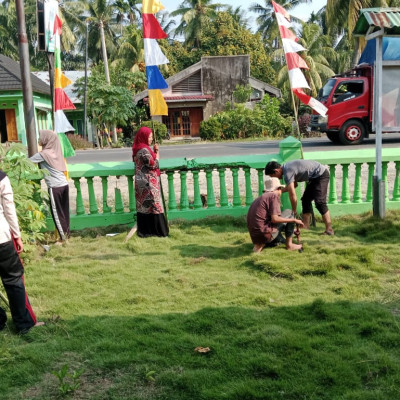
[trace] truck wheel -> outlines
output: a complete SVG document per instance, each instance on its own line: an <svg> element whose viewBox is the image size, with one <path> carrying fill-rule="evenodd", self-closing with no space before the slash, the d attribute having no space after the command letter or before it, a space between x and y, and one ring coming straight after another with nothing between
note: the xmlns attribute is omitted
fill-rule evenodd
<svg viewBox="0 0 400 400"><path fill-rule="evenodd" d="M329 140L333 143L340 143L339 133L327 132L326 133L326 134Z"/></svg>
<svg viewBox="0 0 400 400"><path fill-rule="evenodd" d="M365 136L365 128L363 124L359 120L350 120L345 123L342 127L339 134L340 142L345 145L353 145L358 144L362 142Z"/></svg>

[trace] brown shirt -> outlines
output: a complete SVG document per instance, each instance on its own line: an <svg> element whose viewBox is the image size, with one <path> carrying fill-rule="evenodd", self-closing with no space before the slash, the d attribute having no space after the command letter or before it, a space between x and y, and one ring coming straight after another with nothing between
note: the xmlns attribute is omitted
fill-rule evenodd
<svg viewBox="0 0 400 400"><path fill-rule="evenodd" d="M261 244L266 243L272 240L272 230L275 226L270 219L272 215L281 215L280 196L273 192L266 192L255 200L250 207L247 216L247 223L249 232L253 243L256 244Z"/></svg>

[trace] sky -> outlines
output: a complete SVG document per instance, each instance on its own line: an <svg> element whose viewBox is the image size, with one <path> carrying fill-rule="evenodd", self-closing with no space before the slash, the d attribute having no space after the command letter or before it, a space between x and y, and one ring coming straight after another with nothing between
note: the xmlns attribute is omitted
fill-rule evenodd
<svg viewBox="0 0 400 400"><path fill-rule="evenodd" d="M291 14L303 20L307 20L310 15L312 11L316 12L326 5L327 0L312 0L312 4L302 4L297 7L291 11ZM240 0L214 0L213 3L229 4L233 6L234 8L240 6L244 11L248 11L248 7L253 3L257 3L265 5L265 0L250 0L246 1ZM169 12L176 10L183 0L161 0L161 3L165 6L165 10Z"/></svg>

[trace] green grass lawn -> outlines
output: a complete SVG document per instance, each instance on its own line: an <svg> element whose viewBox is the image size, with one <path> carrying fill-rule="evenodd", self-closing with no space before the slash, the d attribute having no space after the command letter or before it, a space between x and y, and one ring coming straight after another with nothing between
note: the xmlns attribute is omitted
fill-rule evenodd
<svg viewBox="0 0 400 400"><path fill-rule="evenodd" d="M123 244L128 229L124 227L75 233L68 246L52 246L48 253L37 251L26 267L26 285L33 307L47 326L34 329L25 336L16 336L11 322L0 335L0 398L5 400L70 398L83 399L248 400L252 399L275 400L395 400L400 399L400 304L399 299L400 267L400 213L390 212L385 223L369 216L334 219L335 237L320 236L323 226L321 222L312 231L302 231L303 253L285 251L284 247L264 250L261 254L253 254L244 219L212 218L194 222L172 222L170 238L133 239ZM211 348L206 354L195 351L198 346ZM120 231L118 236L106 237L104 233Z"/></svg>

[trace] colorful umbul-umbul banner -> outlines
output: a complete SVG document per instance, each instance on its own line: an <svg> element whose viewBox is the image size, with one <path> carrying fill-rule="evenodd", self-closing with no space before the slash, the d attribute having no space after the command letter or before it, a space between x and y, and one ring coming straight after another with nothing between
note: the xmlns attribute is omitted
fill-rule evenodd
<svg viewBox="0 0 400 400"><path fill-rule="evenodd" d="M295 34L290 28L292 27L290 20L290 16L285 8L272 1L282 41L284 51L289 73L289 79L292 92L305 104L309 106L324 117L328 110L322 103L308 95L303 90L303 88L311 89L310 88L301 69L310 69L305 61L297 52L307 50L297 42L298 40Z"/></svg>
<svg viewBox="0 0 400 400"><path fill-rule="evenodd" d="M147 79L150 110L150 115L168 115L168 108L162 94L161 89L168 88L168 84L163 77L158 67L160 65L169 63L169 61L162 52L156 40L167 38L167 34L162 29L154 14L163 9L164 7L159 0L143 0L142 7L143 25L144 53Z"/></svg>
<svg viewBox="0 0 400 400"><path fill-rule="evenodd" d="M56 133L63 133L75 130L69 122L62 110L71 110L76 108L63 89L67 86L72 83L62 72L61 67L61 43L60 36L62 32L62 23L58 15L58 14L55 15L53 34L55 35L55 65L54 88L54 129Z"/></svg>

